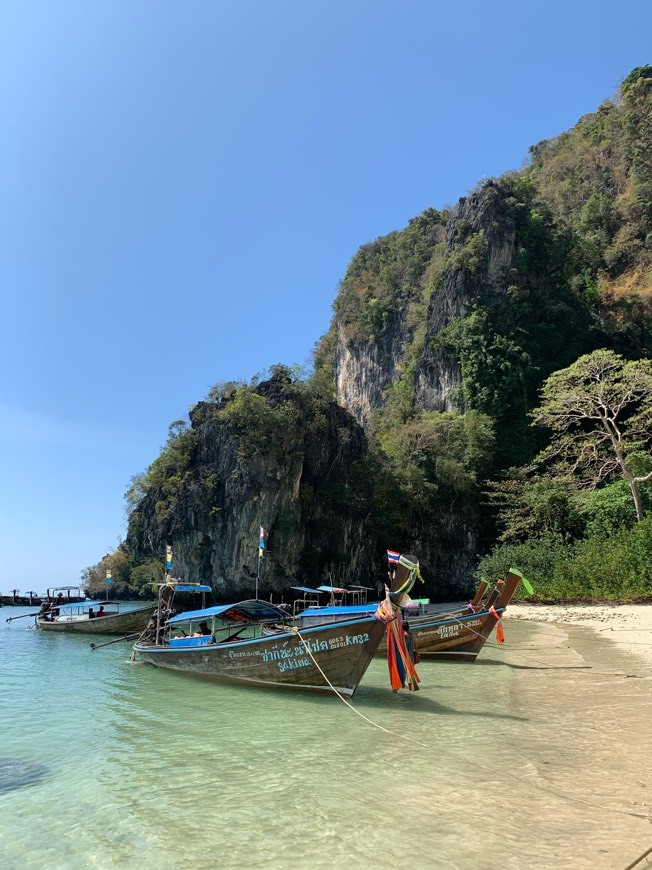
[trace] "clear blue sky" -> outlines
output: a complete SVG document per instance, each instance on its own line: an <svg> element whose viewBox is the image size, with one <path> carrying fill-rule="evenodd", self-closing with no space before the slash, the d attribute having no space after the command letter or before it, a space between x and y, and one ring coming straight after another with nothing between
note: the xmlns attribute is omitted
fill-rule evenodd
<svg viewBox="0 0 652 870"><path fill-rule="evenodd" d="M564 131L610 96L633 67L651 62L652 4L647 0L542 3L417 0L183 0L8 0L0 8L0 591L77 584L82 569L116 547L126 530L123 496L132 475L145 470L166 440L168 427L219 380L248 379L276 362L304 363L329 322L337 286L358 246L405 224L424 209L453 203L483 179L522 165L530 145Z"/></svg>

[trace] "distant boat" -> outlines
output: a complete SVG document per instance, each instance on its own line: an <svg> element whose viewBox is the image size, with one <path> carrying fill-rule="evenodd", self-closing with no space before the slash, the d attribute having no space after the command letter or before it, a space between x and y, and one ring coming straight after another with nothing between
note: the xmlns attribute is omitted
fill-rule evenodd
<svg viewBox="0 0 652 870"><path fill-rule="evenodd" d="M55 587L47 589L46 594L40 603L48 602L53 606L58 606L82 602L86 601L86 595L82 588L75 586L67 586L65 587Z"/></svg>
<svg viewBox="0 0 652 870"><path fill-rule="evenodd" d="M157 607L154 603L135 609L128 609L122 604L109 600L97 602L88 601L68 603L55 606L52 610L36 615L35 623L38 630L84 634L121 634L143 630Z"/></svg>
<svg viewBox="0 0 652 870"><path fill-rule="evenodd" d="M14 589L10 595L4 595L0 596L0 606L31 606L40 605L43 600L43 596L38 596L33 591L29 591L19 596L19 589Z"/></svg>
<svg viewBox="0 0 652 870"><path fill-rule="evenodd" d="M385 624L373 615L298 631L288 626L286 631L270 636L261 635L261 626L270 623L281 623L289 618L282 608L257 599L182 613L166 619L164 614L157 618L148 636L138 640L132 648L144 663L220 682L251 686L293 689L327 694L335 689L343 696L353 696L385 632ZM157 630L164 622L163 631Z"/></svg>

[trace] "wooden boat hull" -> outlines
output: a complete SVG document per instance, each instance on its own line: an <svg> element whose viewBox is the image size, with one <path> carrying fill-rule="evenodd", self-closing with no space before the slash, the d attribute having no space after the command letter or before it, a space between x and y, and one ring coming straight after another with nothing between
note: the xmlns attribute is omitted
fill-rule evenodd
<svg viewBox="0 0 652 870"><path fill-rule="evenodd" d="M470 614L468 610L458 614L451 614L445 619L422 616L409 619L409 626L414 639L417 652L422 658L444 659L473 662L489 637L517 589L521 580L520 576L510 572L500 593L496 593L496 597L490 596L483 611Z"/></svg>
<svg viewBox="0 0 652 870"><path fill-rule="evenodd" d="M15 596L0 596L0 606L40 606L44 600L41 597Z"/></svg>
<svg viewBox="0 0 652 870"><path fill-rule="evenodd" d="M167 645L136 643L134 649L146 664L181 672L219 682L327 693L332 693L331 684L342 695L353 696L384 634L385 626L373 617L346 622L306 629L299 634L293 631L268 637L261 637L230 642L213 643L199 647L174 648ZM301 638L310 647L309 655Z"/></svg>
<svg viewBox="0 0 652 870"><path fill-rule="evenodd" d="M130 611L125 611L112 615L90 619L81 617L61 617L53 621L36 617L36 625L39 630L83 634L122 634L141 630L145 628L152 614L156 609L156 604Z"/></svg>
<svg viewBox="0 0 652 870"><path fill-rule="evenodd" d="M465 614L444 620L417 623L413 620L409 622L417 651L422 658L447 659L471 662L475 660L491 631L497 622L497 618L489 613L481 614ZM384 646L379 652L387 651Z"/></svg>

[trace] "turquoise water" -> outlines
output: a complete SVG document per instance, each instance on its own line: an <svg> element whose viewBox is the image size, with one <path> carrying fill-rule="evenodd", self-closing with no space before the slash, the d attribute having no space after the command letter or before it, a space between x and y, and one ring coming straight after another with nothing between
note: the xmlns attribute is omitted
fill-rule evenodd
<svg viewBox="0 0 652 870"><path fill-rule="evenodd" d="M507 645L485 647L476 664L421 662L421 692L392 694L383 659L373 662L352 702L356 710L391 733L378 729L335 698L209 684L130 662L126 643L91 651L88 638L34 631L22 619L7 625L5 619L29 609L0 608L0 756L48 765L46 776L0 795L0 852L3 868L186 868L206 864L222 868L269 867L352 868L409 866L413 868L612 868L625 866L652 845L652 828L646 816L652 791L652 763L649 752L651 671L582 630L506 621Z"/></svg>

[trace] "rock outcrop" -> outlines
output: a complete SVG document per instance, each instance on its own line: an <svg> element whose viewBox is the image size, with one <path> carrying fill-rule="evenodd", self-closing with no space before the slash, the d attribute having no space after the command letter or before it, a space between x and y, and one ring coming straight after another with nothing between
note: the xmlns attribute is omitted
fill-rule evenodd
<svg viewBox="0 0 652 870"><path fill-rule="evenodd" d="M243 427L228 414L229 403L198 403L190 414L191 429L181 437L192 437L193 447L179 489L170 496L159 487L152 487L131 517L127 546L137 557L161 551L166 542L173 543L175 572L185 579L210 581L218 593L228 598L253 596L259 567L258 556L259 529L262 525L268 534L267 552L260 564L260 594L288 592L290 585L349 580L368 584L379 556L374 551L368 506L357 507L350 494L356 463L364 454L367 442L363 431L346 411L332 402L315 406L279 377L259 385L255 394L266 403L264 410L286 416L273 418L278 427L275 432L256 431L255 419Z"/></svg>
<svg viewBox="0 0 652 870"><path fill-rule="evenodd" d="M278 369L269 381L194 407L188 429L177 433L143 478L130 519L127 549L137 565L172 542L178 573L190 580L209 580L225 598L253 594L258 566L258 534L261 524L269 531L269 549L261 575L261 592L280 592L294 583L357 582L374 587L383 579L385 547L416 553L424 566L425 595L445 597L468 590L478 555L496 541L497 527L481 497L483 483L531 462L544 443L528 420L545 377L598 347L613 347L634 358L652 354L649 277L652 260L652 214L650 207L652 67L639 67L624 80L619 102L607 102L569 132L531 148L532 163L524 169L484 183L449 211L428 209L402 229L361 247L352 259L335 302L332 326L319 343L312 385L305 389ZM328 393L336 402L317 398Z"/></svg>
<svg viewBox="0 0 652 870"><path fill-rule="evenodd" d="M454 392L461 380L460 364L449 354L436 348L433 339L454 320L465 316L473 304L501 294L505 290L507 276L514 260L516 231L515 222L505 205L507 194L497 182L489 181L468 197L461 199L450 215L445 227L445 246L442 253L433 240L430 258L423 261L423 275L414 283L424 285L429 295L425 323L425 337L413 360L415 338L421 324L418 317L410 317L413 306L421 302L421 295L406 299L396 298L387 313L382 331L374 336L348 334L341 317L336 314L333 327L337 335L334 369L337 401L351 413L362 426L367 425L372 410L385 406L388 388L400 378L408 365L412 365L412 383L415 410L450 410L460 407ZM429 278L428 272L437 272Z"/></svg>

